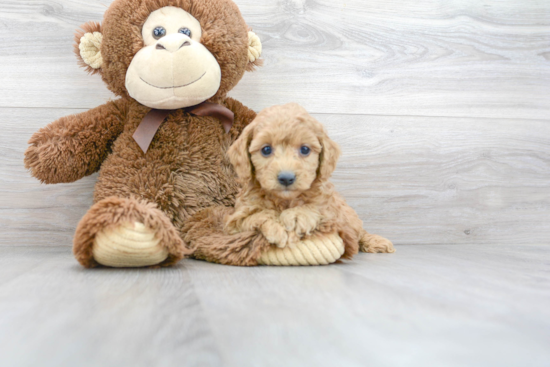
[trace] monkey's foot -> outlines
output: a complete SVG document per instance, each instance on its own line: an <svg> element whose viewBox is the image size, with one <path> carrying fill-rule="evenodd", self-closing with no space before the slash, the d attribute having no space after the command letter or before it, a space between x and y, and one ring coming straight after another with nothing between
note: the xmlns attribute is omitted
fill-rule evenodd
<svg viewBox="0 0 550 367"><path fill-rule="evenodd" d="M187 248L167 216L152 203L130 199L112 197L103 200L95 204L82 219L78 226L75 234L73 251L78 261L85 267L94 267L98 265L113 267L141 267L158 265L165 266L174 264L193 251Z"/></svg>
<svg viewBox="0 0 550 367"><path fill-rule="evenodd" d="M263 253L258 260L258 264L262 265L283 266L327 265L335 262L341 258L345 251L345 247L342 239L336 234L318 235L299 242L293 245L282 248L271 247Z"/></svg>
<svg viewBox="0 0 550 367"><path fill-rule="evenodd" d="M156 238L154 231L146 227L143 223L137 222L132 224L125 223L113 228L105 229L97 233L95 237L92 249L93 258L101 265L113 267L139 267L155 265L160 263L167 259L169 253L167 249L159 244L160 239Z"/></svg>

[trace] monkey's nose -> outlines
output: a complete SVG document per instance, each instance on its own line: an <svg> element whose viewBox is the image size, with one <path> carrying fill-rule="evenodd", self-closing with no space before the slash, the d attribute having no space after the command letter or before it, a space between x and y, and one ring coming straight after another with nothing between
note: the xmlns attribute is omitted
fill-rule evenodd
<svg viewBox="0 0 550 367"><path fill-rule="evenodd" d="M278 180L280 184L287 187L291 185L295 182L296 178L296 176L294 172L288 171L283 171L278 174Z"/></svg>
<svg viewBox="0 0 550 367"><path fill-rule="evenodd" d="M191 44L188 37L180 34L175 34L164 37L158 41L156 45L156 49L161 50L165 50L173 53L186 46L190 46Z"/></svg>

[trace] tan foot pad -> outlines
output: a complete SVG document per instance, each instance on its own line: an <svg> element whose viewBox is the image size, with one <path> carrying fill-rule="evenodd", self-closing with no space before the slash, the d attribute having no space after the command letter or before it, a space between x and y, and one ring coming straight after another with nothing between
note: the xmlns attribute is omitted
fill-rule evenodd
<svg viewBox="0 0 550 367"><path fill-rule="evenodd" d="M95 238L92 251L94 259L99 263L106 266L115 267L139 267L155 265L160 263L166 259L169 254L168 250L159 244L160 240L155 237L155 233L150 229L146 228L142 223L136 222L134 223L127 223L111 229L98 232Z"/></svg>
<svg viewBox="0 0 550 367"><path fill-rule="evenodd" d="M336 262L343 255L345 250L343 240L336 234L316 237L300 242L292 247L288 246L282 249L274 247L263 253L258 262L261 265L284 266L326 265Z"/></svg>

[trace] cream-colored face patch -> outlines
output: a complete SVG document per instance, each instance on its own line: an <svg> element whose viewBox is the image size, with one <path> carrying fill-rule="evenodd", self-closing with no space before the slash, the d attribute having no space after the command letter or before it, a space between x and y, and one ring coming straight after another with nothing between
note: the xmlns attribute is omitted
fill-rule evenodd
<svg viewBox="0 0 550 367"><path fill-rule="evenodd" d="M177 109L196 105L205 101L216 94L220 86L221 80L221 69L216 59L200 42L202 33L199 21L182 9L174 7L164 7L152 13L143 26L142 33L145 45L135 56L130 65L126 75L126 87L130 96L145 106L158 109Z"/></svg>

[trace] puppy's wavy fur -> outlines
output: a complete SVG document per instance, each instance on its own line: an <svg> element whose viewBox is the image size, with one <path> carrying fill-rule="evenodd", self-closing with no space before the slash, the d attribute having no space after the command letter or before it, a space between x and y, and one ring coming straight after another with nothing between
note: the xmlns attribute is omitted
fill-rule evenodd
<svg viewBox="0 0 550 367"><path fill-rule="evenodd" d="M225 232L232 234L251 231L260 231L269 243L282 247L293 244L308 237L337 232L344 241L345 251L343 258L350 258L360 250L364 252L395 252L391 242L385 238L367 233L363 228L363 224L356 213L335 190L334 186L329 179L336 166L340 153L338 145L329 138L324 127L296 103L268 108L259 113L255 120L245 128L242 134L227 153L241 181L242 189L236 199L235 212L225 218ZM289 172L295 175L295 181L287 187L278 180L280 172ZM271 154L266 154L262 149L268 145L271 149ZM308 149L302 150L305 145Z"/></svg>

